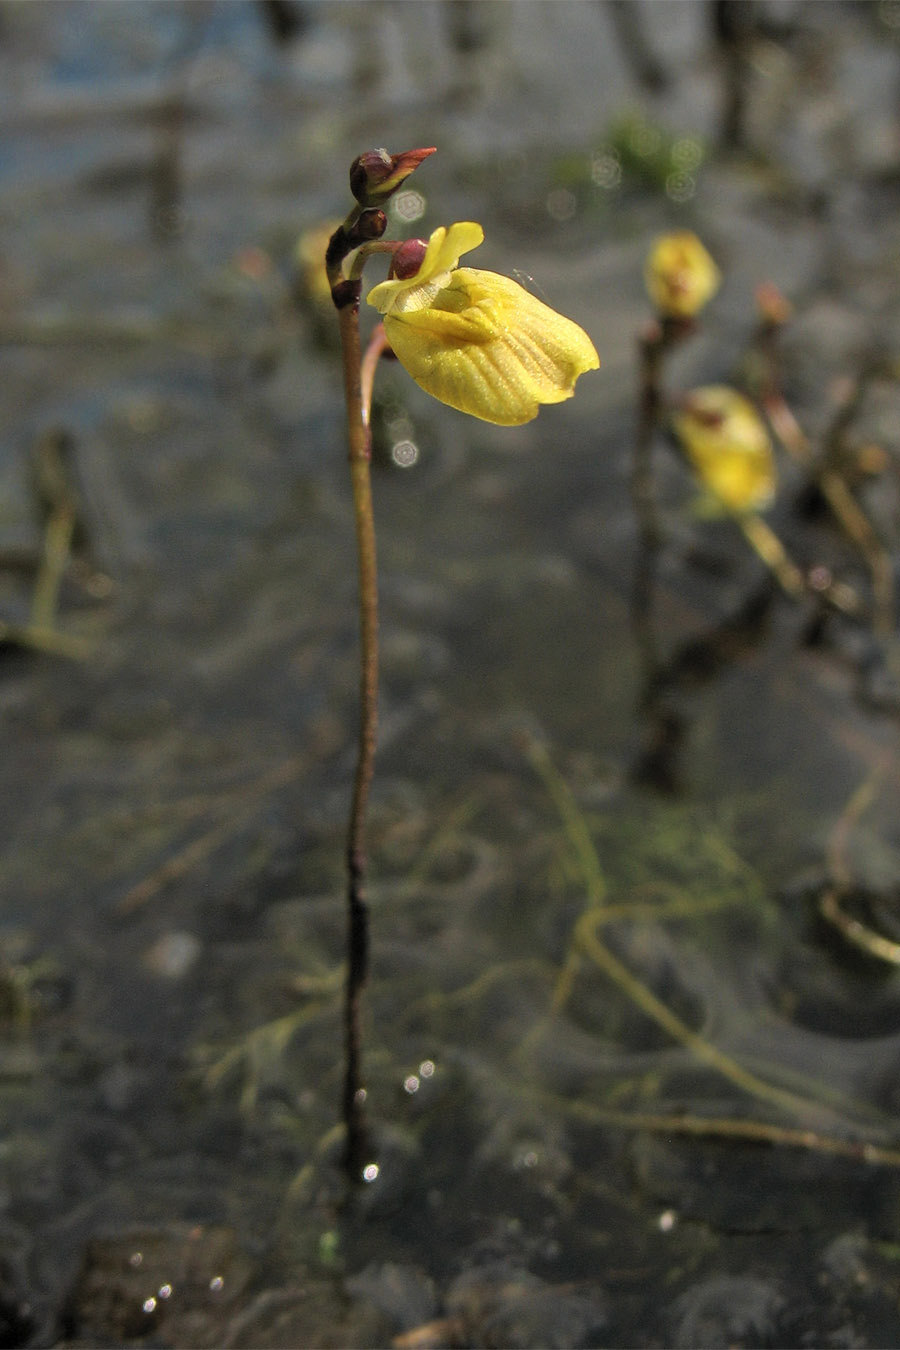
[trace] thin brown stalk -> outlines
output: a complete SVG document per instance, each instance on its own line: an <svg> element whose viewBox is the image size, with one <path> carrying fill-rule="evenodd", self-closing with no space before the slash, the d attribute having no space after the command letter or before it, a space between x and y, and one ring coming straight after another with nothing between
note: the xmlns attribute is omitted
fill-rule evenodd
<svg viewBox="0 0 900 1350"><path fill-rule="evenodd" d="M369 255L393 252L397 245L381 240L387 219L377 205L356 207L332 236L326 252L326 269L339 321L358 568L360 656L360 715L357 754L347 838L347 966L344 1009L345 1057L342 1109L345 1131L344 1164L352 1181L363 1181L372 1156L365 1111L366 1094L362 1081L361 1001L369 964L369 922L365 891L366 869L366 817L377 744L378 667L378 615L376 542L370 473L371 461L370 410L375 367L387 344L379 325L366 354L362 355L359 322L362 270ZM404 158L417 161L428 152L412 152ZM355 253L346 269L344 263Z"/></svg>
<svg viewBox="0 0 900 1350"><path fill-rule="evenodd" d="M362 413L365 425L370 427L373 386L376 368L379 360L390 348L385 332L383 324L379 323L374 330L362 361L361 372L361 387Z"/></svg>
<svg viewBox="0 0 900 1350"><path fill-rule="evenodd" d="M366 817L377 743L378 662L377 629L377 559L370 473L371 443L363 402L357 298L339 309L350 468L353 497L358 566L360 651L360 717L358 745L347 840L348 911L347 968L345 995L345 1068L342 1107L346 1130L344 1162L351 1178L359 1180L370 1153L362 1078L361 998L368 972L369 941L368 909L364 894L366 871Z"/></svg>
<svg viewBox="0 0 900 1350"><path fill-rule="evenodd" d="M652 462L653 446L661 414L662 398L660 383L660 370L668 343L665 326L654 319L639 337L639 404L630 478L631 497L639 538L639 549L632 594L632 620L644 667L644 680L648 686L659 663L653 619L653 585L656 562L661 540L661 531L655 494Z"/></svg>

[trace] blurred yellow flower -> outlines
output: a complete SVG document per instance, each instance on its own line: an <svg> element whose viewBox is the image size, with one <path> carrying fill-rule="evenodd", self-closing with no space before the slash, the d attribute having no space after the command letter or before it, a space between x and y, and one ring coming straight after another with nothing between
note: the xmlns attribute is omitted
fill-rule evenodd
<svg viewBox="0 0 900 1350"><path fill-rule="evenodd" d="M721 278L717 266L697 236L688 230L662 236L656 241L645 263L645 283L650 298L659 314L665 317L685 319L694 317L718 290Z"/></svg>
<svg viewBox="0 0 900 1350"><path fill-rule="evenodd" d="M329 240L340 222L334 221L313 226L302 233L296 243L294 253L295 265L297 269L299 286L305 299L314 305L326 308L330 316L333 306L331 288L325 265L325 253Z"/></svg>
<svg viewBox="0 0 900 1350"><path fill-rule="evenodd" d="M753 405L744 397L729 387L714 385L692 390L672 419L674 428L688 459L702 483L729 510L741 514L762 509L771 502L775 491L775 464L770 440L763 421Z"/></svg>
<svg viewBox="0 0 900 1350"><path fill-rule="evenodd" d="M420 241L408 241L406 257L418 264L412 276L397 276L373 287L367 299L382 315L387 338L397 359L426 392L456 409L495 424L516 426L536 417L540 405L560 402L571 397L578 376L599 366L599 358L587 334L573 322L561 316L510 279L494 272L458 267L459 256L483 243L482 226L467 221L435 229L426 245Z"/></svg>

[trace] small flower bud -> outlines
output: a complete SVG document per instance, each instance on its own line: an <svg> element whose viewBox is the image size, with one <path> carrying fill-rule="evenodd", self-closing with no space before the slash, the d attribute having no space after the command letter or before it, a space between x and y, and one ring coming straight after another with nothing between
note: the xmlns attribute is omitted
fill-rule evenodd
<svg viewBox="0 0 900 1350"><path fill-rule="evenodd" d="M760 316L763 321L775 327L785 324L792 316L792 306L773 282L763 282L757 288L755 294L756 305Z"/></svg>
<svg viewBox="0 0 900 1350"><path fill-rule="evenodd" d="M350 170L350 186L353 196L361 203L365 203L369 196L370 190L380 182L387 179L392 171L392 158L384 148L363 153L352 164Z"/></svg>
<svg viewBox="0 0 900 1350"><path fill-rule="evenodd" d="M352 194L364 208L383 204L424 159L436 151L434 147L418 149L392 156L385 149L381 148L365 152L353 162L350 172L350 185Z"/></svg>
<svg viewBox="0 0 900 1350"><path fill-rule="evenodd" d="M416 276L420 269L427 249L427 242L421 239L407 239L394 251L390 272L392 277L402 280L407 280Z"/></svg>
<svg viewBox="0 0 900 1350"><path fill-rule="evenodd" d="M353 248L363 243L382 238L387 226L387 217L384 211L377 208L367 208L361 212L358 218L347 232L346 237L348 247Z"/></svg>
<svg viewBox="0 0 900 1350"><path fill-rule="evenodd" d="M720 285L720 273L713 260L697 236L687 230L660 237L651 251L645 266L645 282L649 296L660 315L671 318L688 319L697 315L715 293Z"/></svg>

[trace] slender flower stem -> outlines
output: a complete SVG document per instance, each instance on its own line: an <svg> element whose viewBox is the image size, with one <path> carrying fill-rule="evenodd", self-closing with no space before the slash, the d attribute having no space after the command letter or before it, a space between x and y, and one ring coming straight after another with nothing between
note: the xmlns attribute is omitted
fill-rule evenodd
<svg viewBox="0 0 900 1350"><path fill-rule="evenodd" d="M347 841L348 908L347 969L345 993L345 1069L342 1106L346 1132L344 1162L351 1179L359 1181L370 1151L364 1108L365 1092L362 1086L361 996L368 972L369 939L368 910L364 893L366 867L365 832L367 806L376 750L378 682L376 546L370 475L371 444L361 379L361 349L358 318L359 282L353 291L346 291L347 301L339 309L349 453L358 558L360 646L361 667L359 741Z"/></svg>
<svg viewBox="0 0 900 1350"><path fill-rule="evenodd" d="M663 365L672 347L692 333L694 321L674 319L661 316L650 321L640 335L638 343L639 373L639 403L630 481L632 504L638 528L639 552L632 594L632 619L644 668L645 691L651 685L659 664L653 613L653 599L656 561L663 539L655 490L652 459L654 442L664 413L664 397L661 381Z"/></svg>
<svg viewBox="0 0 900 1350"><path fill-rule="evenodd" d="M362 276L363 270L369 258L378 254L388 254L392 255L397 251L398 241L378 239L363 243L358 249L355 257L349 269L348 275L350 280L357 280Z"/></svg>
<svg viewBox="0 0 900 1350"><path fill-rule="evenodd" d="M652 462L653 444L659 422L661 402L659 376L664 347L663 327L654 320L641 335L639 342L639 413L632 459L630 484L632 503L638 530L639 550L632 591L632 618L644 667L645 694L658 665L652 607L655 565L660 543L660 528L654 489Z"/></svg>
<svg viewBox="0 0 900 1350"><path fill-rule="evenodd" d="M361 370L361 391L363 420L366 427L370 427L373 386L376 368L380 357L391 349L387 339L383 324L379 323L374 330L362 361Z"/></svg>
<svg viewBox="0 0 900 1350"><path fill-rule="evenodd" d="M773 575L785 593L793 600L801 600L807 593L807 584L803 573L790 558L780 540L768 524L758 514L747 513L736 516L737 523L751 546Z"/></svg>
<svg viewBox="0 0 900 1350"><path fill-rule="evenodd" d="M359 322L362 271L370 255L394 252L400 244L382 240L388 221L382 205L433 148L423 148L392 156L382 149L365 152L350 167L350 187L357 204L329 240L325 258L326 271L339 322L358 566L360 654L360 714L358 748L347 837L347 962L344 1011L345 1053L342 1111L345 1128L344 1165L351 1182L367 1180L372 1156L365 1112L366 1093L362 1083L361 1001L369 966L369 919L365 893L366 867L366 818L377 744L378 663L377 631L378 627L376 543L370 473L371 457L370 409L376 362L387 346L383 330L376 330L366 356L362 358Z"/></svg>

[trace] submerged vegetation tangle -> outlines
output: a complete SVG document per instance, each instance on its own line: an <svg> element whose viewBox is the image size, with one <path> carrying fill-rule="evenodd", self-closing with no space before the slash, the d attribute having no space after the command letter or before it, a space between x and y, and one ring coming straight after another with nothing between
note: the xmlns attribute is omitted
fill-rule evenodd
<svg viewBox="0 0 900 1350"><path fill-rule="evenodd" d="M359 570L361 666L359 743L347 843L348 915L343 1109L346 1169L353 1180L373 1180L378 1172L366 1125L361 1067L360 1001L368 967L368 913L365 898L365 820L376 749L378 673L376 544L370 475L372 386L379 357L391 352L424 390L451 407L497 425L518 425L535 418L541 405L569 399L580 375L600 365L595 348L583 330L536 299L515 282L496 273L458 266L460 256L481 244L484 231L474 222L462 222L436 229L428 240L385 241L387 217L382 207L408 177L435 149L431 147L392 155L382 148L363 153L350 168L350 185L357 204L331 237L326 252L326 273L339 319ZM363 355L359 324L363 269L373 255L390 255L389 278L374 288L367 299L384 316Z"/></svg>

